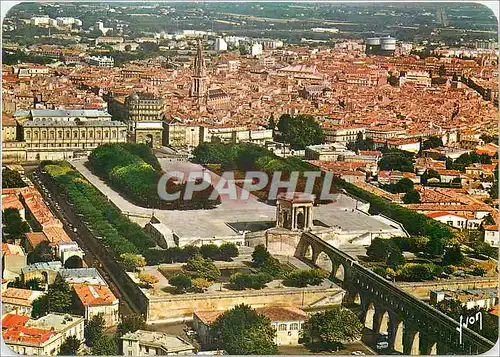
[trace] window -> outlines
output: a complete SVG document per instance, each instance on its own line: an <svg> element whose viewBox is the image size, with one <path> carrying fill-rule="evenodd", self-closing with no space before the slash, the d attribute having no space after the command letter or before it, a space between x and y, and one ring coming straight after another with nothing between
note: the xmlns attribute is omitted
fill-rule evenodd
<svg viewBox="0 0 500 357"><path fill-rule="evenodd" d="M34 134L34 139L37 140L38 138L38 131L35 131Z"/></svg>
<svg viewBox="0 0 500 357"><path fill-rule="evenodd" d="M28 140L31 139L31 132L29 131L26 132L26 137Z"/></svg>
<svg viewBox="0 0 500 357"><path fill-rule="evenodd" d="M47 139L47 135L46 131L42 131L42 139Z"/></svg>
<svg viewBox="0 0 500 357"><path fill-rule="evenodd" d="M53 140L55 138L55 134L52 130L49 134L51 140Z"/></svg>
<svg viewBox="0 0 500 357"><path fill-rule="evenodd" d="M290 330L298 330L299 326L299 324L297 323L292 323L290 326Z"/></svg>
<svg viewBox="0 0 500 357"><path fill-rule="evenodd" d="M285 324L279 324L278 329L280 331L286 331L287 329L287 325Z"/></svg>
<svg viewBox="0 0 500 357"><path fill-rule="evenodd" d="M447 223L448 225L453 226L453 221L447 221Z"/></svg>
<svg viewBox="0 0 500 357"><path fill-rule="evenodd" d="M58 131L58 139L62 139L62 131Z"/></svg>
<svg viewBox="0 0 500 357"><path fill-rule="evenodd" d="M85 131L82 131L81 134L81 138L85 138Z"/></svg>
<svg viewBox="0 0 500 357"><path fill-rule="evenodd" d="M90 137L88 138L93 138L93 132L91 129L88 134L90 134L88 136Z"/></svg>
<svg viewBox="0 0 500 357"><path fill-rule="evenodd" d="M116 131L112 131L112 138L115 139L116 139L117 135Z"/></svg>
<svg viewBox="0 0 500 357"><path fill-rule="evenodd" d="M149 347L147 346L145 346L145 353L148 354L149 354Z"/></svg>
<svg viewBox="0 0 500 357"><path fill-rule="evenodd" d="M79 132L75 131L73 133L73 138L76 139L78 138L78 133Z"/></svg>
<svg viewBox="0 0 500 357"><path fill-rule="evenodd" d="M66 139L69 139L70 137L70 133L68 130L66 133Z"/></svg>
<svg viewBox="0 0 500 357"><path fill-rule="evenodd" d="M109 132L107 131L104 132L104 137L107 139L109 136Z"/></svg>
<svg viewBox="0 0 500 357"><path fill-rule="evenodd" d="M130 356L132 356L132 352L130 349L128 352L129 357Z"/></svg>
<svg viewBox="0 0 500 357"><path fill-rule="evenodd" d="M130 339L128 342L128 346L131 347L132 346L132 342Z"/></svg>

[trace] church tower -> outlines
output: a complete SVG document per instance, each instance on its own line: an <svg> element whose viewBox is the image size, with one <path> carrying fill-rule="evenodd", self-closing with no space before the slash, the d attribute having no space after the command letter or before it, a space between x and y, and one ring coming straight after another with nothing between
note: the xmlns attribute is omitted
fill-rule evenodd
<svg viewBox="0 0 500 357"><path fill-rule="evenodd" d="M190 92L191 97L197 98L199 105L203 104L203 99L205 99L208 88L208 79L206 75L206 68L204 59L203 55L203 51L201 39L198 39L198 45L197 52L196 56L194 60L194 69L192 78L192 82Z"/></svg>

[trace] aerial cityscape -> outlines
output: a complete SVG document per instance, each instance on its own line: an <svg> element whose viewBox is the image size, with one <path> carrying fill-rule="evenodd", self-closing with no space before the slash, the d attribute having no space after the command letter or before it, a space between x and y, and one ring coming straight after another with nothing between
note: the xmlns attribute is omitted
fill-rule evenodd
<svg viewBox="0 0 500 357"><path fill-rule="evenodd" d="M492 350L498 339L498 201L498 20L490 9L478 3L146 2L111 2L20 3L9 10L2 23L2 342L14 353L25 355L309 355L478 355Z"/></svg>

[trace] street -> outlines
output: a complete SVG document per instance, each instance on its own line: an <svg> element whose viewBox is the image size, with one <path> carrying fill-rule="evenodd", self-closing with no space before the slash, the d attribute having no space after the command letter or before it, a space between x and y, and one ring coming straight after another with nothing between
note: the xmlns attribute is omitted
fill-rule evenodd
<svg viewBox="0 0 500 357"><path fill-rule="evenodd" d="M130 299L126 296L126 292L117 285L117 281L113 276L112 270L106 263L110 258L105 249L92 249L91 240L100 244L83 222L75 213L70 205L59 192L50 179L37 170L32 170L30 177L33 183L42 195L44 200L49 208L53 213L63 224L63 228L72 240L76 242L85 253L84 261L87 266L96 268L106 281L114 295L120 300L120 316L130 315L135 309L131 308Z"/></svg>

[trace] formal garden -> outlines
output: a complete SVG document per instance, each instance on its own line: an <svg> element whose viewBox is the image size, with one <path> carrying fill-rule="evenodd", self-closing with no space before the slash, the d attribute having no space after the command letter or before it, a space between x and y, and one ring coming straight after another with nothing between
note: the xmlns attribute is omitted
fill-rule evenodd
<svg viewBox="0 0 500 357"><path fill-rule="evenodd" d="M198 246L186 246L182 248L174 248L178 253L175 258L168 264L160 264L157 269L169 283L158 286L154 286L160 281L152 269L144 268L146 262L137 260L128 266L128 270L140 283L142 288L151 289L156 293L160 293L158 289L163 293L172 294L201 293L209 291L227 291L260 290L265 288L298 287L318 286L327 282L328 272L320 269L298 269L289 262L281 262L270 254L264 246L260 245L255 248L249 259L235 259L239 256L237 246L232 243L225 243L219 246L212 244Z"/></svg>
<svg viewBox="0 0 500 357"><path fill-rule="evenodd" d="M105 182L131 202L142 207L150 208L183 210L215 208L220 202L220 198L208 200L214 189L212 185L201 191L194 192L191 199L183 200L186 183L179 183L169 180L166 185L166 191L171 194L181 192L180 199L169 201L162 200L158 194L158 185L160 178L164 173L157 159L150 148L143 144L128 144L106 144L98 147L92 151L87 164L90 170Z"/></svg>

